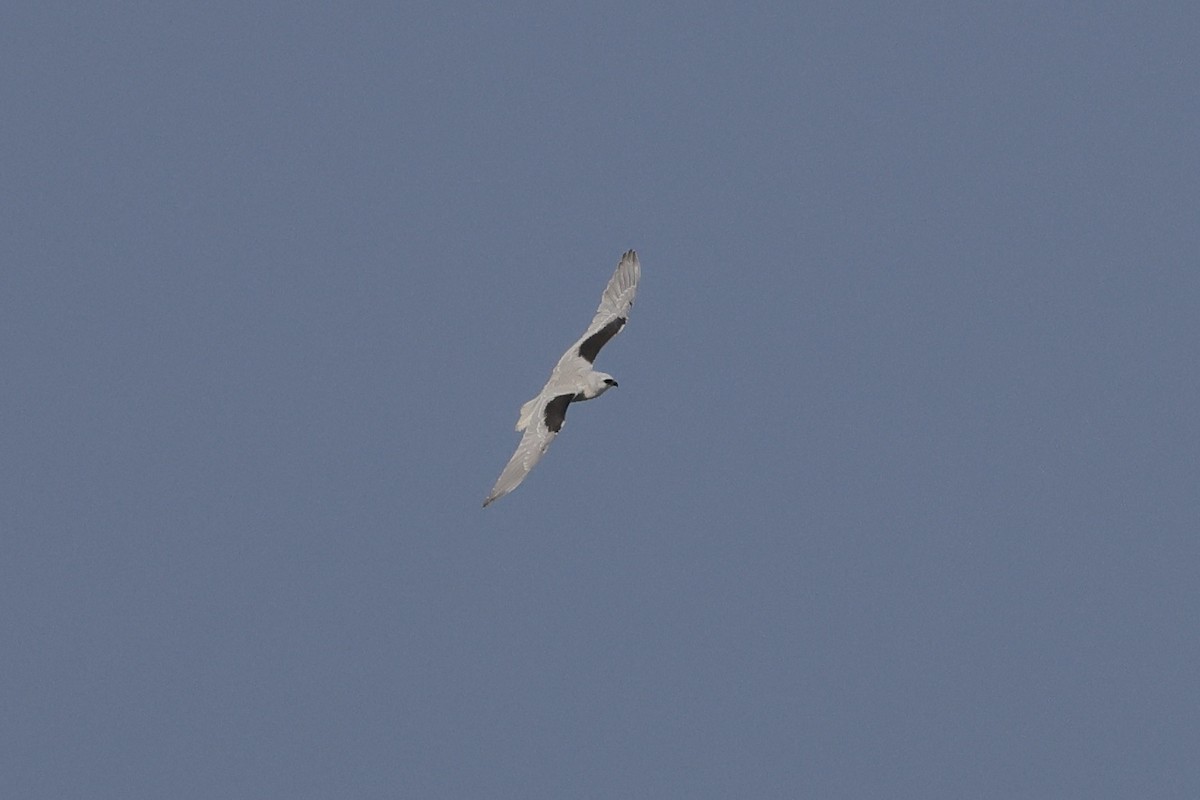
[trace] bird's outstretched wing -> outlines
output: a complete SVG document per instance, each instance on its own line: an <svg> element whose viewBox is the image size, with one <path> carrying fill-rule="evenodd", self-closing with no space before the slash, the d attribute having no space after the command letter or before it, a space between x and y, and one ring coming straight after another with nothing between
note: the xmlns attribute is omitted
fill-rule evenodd
<svg viewBox="0 0 1200 800"><path fill-rule="evenodd" d="M624 254L605 289L591 323L583 335L562 355L554 371L570 368L585 370L590 368L601 348L623 328L633 305L640 276L640 265L636 252L631 249Z"/></svg>
<svg viewBox="0 0 1200 800"><path fill-rule="evenodd" d="M554 395L549 384L541 393L523 407L523 414L528 412L528 417L520 443L483 504L484 507L517 488L540 459L563 426L567 407L574 398L574 392Z"/></svg>

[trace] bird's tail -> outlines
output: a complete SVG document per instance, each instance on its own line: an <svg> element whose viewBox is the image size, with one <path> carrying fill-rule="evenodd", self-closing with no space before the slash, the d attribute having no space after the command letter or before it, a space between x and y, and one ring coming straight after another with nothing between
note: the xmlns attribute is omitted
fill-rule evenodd
<svg viewBox="0 0 1200 800"><path fill-rule="evenodd" d="M525 430L531 420L537 401L540 398L536 397L524 403L519 412L519 417L515 429L519 432Z"/></svg>

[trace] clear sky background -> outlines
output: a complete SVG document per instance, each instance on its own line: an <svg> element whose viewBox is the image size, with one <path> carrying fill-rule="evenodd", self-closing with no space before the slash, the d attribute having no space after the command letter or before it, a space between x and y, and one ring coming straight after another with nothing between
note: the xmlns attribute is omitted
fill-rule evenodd
<svg viewBox="0 0 1200 800"><path fill-rule="evenodd" d="M1127 798L1200 797L1200 12L1193 3L1031 3L601 4L13 2L0 23L0 796L8 798ZM644 272L631 322L597 360L621 387L572 411L553 448L520 489L483 511L480 504L517 442L516 413L587 324L621 252L636 247Z"/></svg>

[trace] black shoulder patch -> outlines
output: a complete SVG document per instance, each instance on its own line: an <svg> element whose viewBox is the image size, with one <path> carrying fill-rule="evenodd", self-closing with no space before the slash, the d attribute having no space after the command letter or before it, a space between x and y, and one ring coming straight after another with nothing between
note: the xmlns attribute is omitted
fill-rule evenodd
<svg viewBox="0 0 1200 800"><path fill-rule="evenodd" d="M546 424L550 431L558 433L564 424L566 411L569 405L575 398L575 394L564 394L555 397L545 405L544 416Z"/></svg>
<svg viewBox="0 0 1200 800"><path fill-rule="evenodd" d="M580 356L588 362L593 363L600 349L614 336L619 332L626 323L626 318L618 317L608 323L581 343L578 350Z"/></svg>

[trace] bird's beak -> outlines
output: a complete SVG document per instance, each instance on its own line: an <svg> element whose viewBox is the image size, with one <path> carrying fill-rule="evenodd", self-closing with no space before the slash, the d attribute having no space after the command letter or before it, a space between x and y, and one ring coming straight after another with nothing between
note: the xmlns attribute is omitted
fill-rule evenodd
<svg viewBox="0 0 1200 800"><path fill-rule="evenodd" d="M606 379L606 383L613 387L618 387L619 384L615 380L611 379Z"/></svg>

